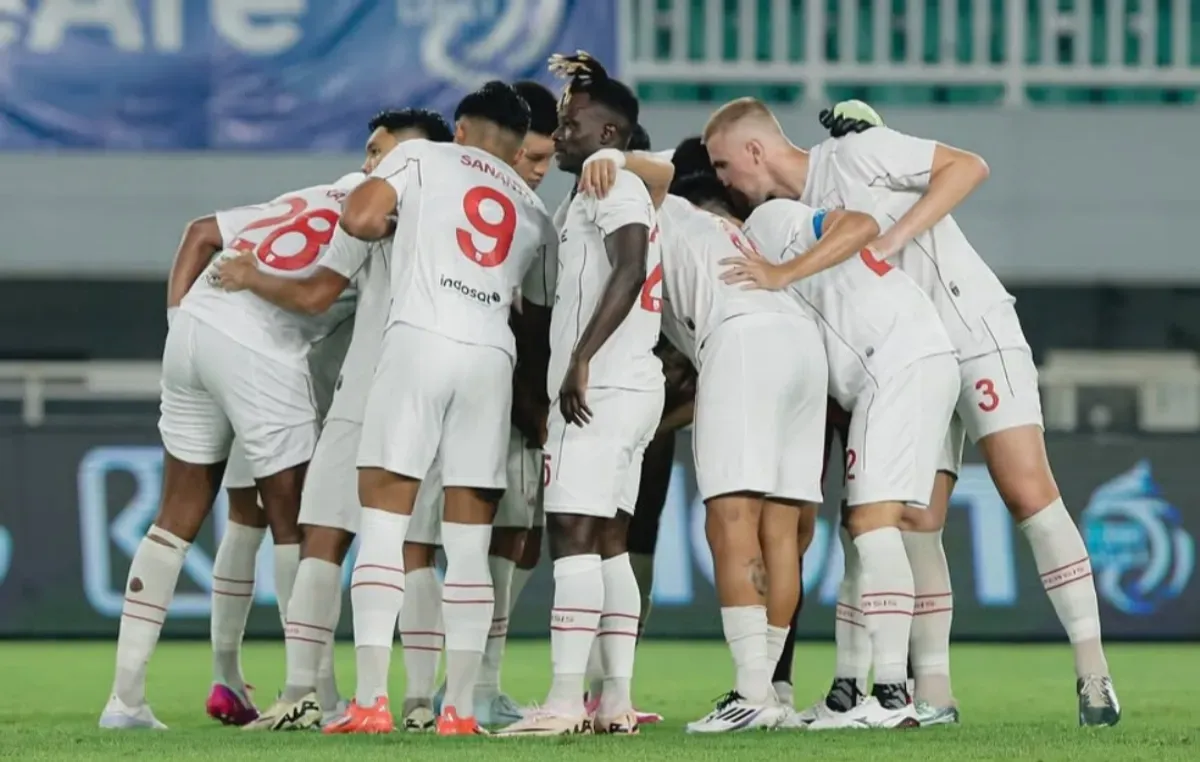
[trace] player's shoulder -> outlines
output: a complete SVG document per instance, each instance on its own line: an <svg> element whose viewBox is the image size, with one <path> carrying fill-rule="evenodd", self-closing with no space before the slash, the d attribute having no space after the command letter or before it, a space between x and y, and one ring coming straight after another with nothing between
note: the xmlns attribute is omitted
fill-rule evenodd
<svg viewBox="0 0 1200 762"><path fill-rule="evenodd" d="M840 138L829 140L835 142L837 155L842 158L857 158L892 151L902 150L913 142L920 139L886 126L876 126L859 133L852 133Z"/></svg>
<svg viewBox="0 0 1200 762"><path fill-rule="evenodd" d="M644 183L638 176L623 168L618 170L614 183L609 193L604 200L623 201L635 200L651 203L649 192Z"/></svg>
<svg viewBox="0 0 1200 762"><path fill-rule="evenodd" d="M788 242L796 236L797 230L811 228L815 217L820 212L799 201L787 199L772 199L756 207L744 223L744 230L759 243L786 246Z"/></svg>

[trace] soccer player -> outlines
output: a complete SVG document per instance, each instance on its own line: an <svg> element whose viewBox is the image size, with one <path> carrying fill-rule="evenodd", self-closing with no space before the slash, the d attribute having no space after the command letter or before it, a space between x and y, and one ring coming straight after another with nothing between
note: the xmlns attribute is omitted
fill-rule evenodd
<svg viewBox="0 0 1200 762"><path fill-rule="evenodd" d="M437 458L444 488L443 544L448 558L443 597L448 679L446 702L436 727L440 735L478 734L482 730L472 715L475 683L493 618L494 592L486 558L497 501L506 487L505 463L509 440L514 341L508 319L513 296L527 271L558 242L545 207L512 168L529 125L529 107L510 85L493 80L461 100L455 115L455 146L414 140L397 147L347 200L341 223L347 232L363 240L379 240L396 231L391 276L391 310L367 404L358 457L361 543L351 582L359 690L345 717L324 729L331 733L385 733L395 728L386 693L391 649L404 596L403 543L421 483ZM413 357L422 358L422 373L410 372Z"/></svg>
<svg viewBox="0 0 1200 762"><path fill-rule="evenodd" d="M549 401L545 389L549 323L548 309L525 299L510 317L517 344L517 364L513 378L513 413L507 473L509 487L501 499L494 522L488 561L495 591L495 609L474 698L474 716L481 725L510 724L523 716L516 702L501 691L500 677L510 612L535 566L542 537L538 507L543 474L541 447ZM443 642L441 615L442 586L435 572L435 551L441 544L442 507L436 490L431 490L429 503L419 502L409 526L405 547L406 596L399 620L407 677L403 714L405 730L416 732L434 729L435 712L441 712L445 684L432 693ZM513 167L535 191L543 180L553 154L552 134L557 124L557 101L551 92L538 82L526 81L512 85L530 107L530 127ZM553 262L543 262L542 278L553 278ZM520 573L517 565L530 558L529 545L534 546L528 572Z"/></svg>
<svg viewBox="0 0 1200 762"><path fill-rule="evenodd" d="M914 672L923 708L931 721L956 722L958 717L949 686L949 632L952 601L940 533L966 433L978 445L1008 510L1030 543L1043 584L1074 649L1080 725L1114 725L1121 715L1102 645L1098 606L1087 548L1061 499L1046 456L1036 368L1009 294L968 241L949 212L988 176L987 166L977 155L933 141L918 139L862 119L848 126L831 114L823 117L829 130L845 136L826 141L807 154L792 147L792 158L775 166L805 176L798 164L805 163L811 187L780 187L781 193L799 192L816 201L836 183L869 187L891 225L874 245L881 256L890 257L930 295L955 346L960 362L960 395L933 497L934 510L913 525L907 539L924 600L920 630L914 634Z"/></svg>
<svg viewBox="0 0 1200 762"><path fill-rule="evenodd" d="M298 575L289 600L285 634L288 668L285 687L277 702L247 727L253 730L294 730L326 723L342 713L335 687L331 693L324 677L326 662L332 658L333 635L341 609L341 567L357 529L360 507L357 495L355 462L367 393L374 371L389 306L390 251L382 245L359 241L339 228L330 244L330 251L312 276L299 280L279 278L250 267L244 259L233 259L220 265L221 284L228 290L246 289L284 309L303 314L321 313L354 287L358 296L353 331L303 490L300 519L303 535ZM423 108L382 112L370 122L363 171L369 173L397 145L413 138L449 143L454 136L443 117Z"/></svg>
<svg viewBox="0 0 1200 762"><path fill-rule="evenodd" d="M591 648L599 630L606 680L596 720L599 730L616 733L637 732L631 689L640 595L627 552L627 522L616 515L634 511L642 455L660 419L663 403L663 369L653 353L661 321L661 274L657 244L651 240L656 221L653 202L644 184L630 172L618 172L611 192L603 199L577 191L566 209L561 234L551 331L551 354L547 388L552 397L546 450L550 475L544 502L556 578L551 630L554 678L546 705L501 732L516 735L557 735L590 730L581 689ZM571 77L560 105L555 142L559 168L579 176L585 163L603 150L621 160L639 113L636 98L626 85L608 77L600 63L583 53L551 59L553 70Z"/></svg>
<svg viewBox="0 0 1200 762"><path fill-rule="evenodd" d="M757 100L742 99L717 109L705 129L705 142L720 179L738 189L755 208L744 229L756 247L731 260L727 280L790 290L817 314L825 332L832 395L851 413L847 458L847 528L861 559L862 609L872 644L875 681L870 699L832 720L812 722L811 729L847 727L910 727L918 724L906 687L908 646L914 601L913 577L900 530L906 506L928 504L942 441L959 390L952 345L930 301L912 280L862 247L879 233L879 222L855 211L813 209L799 202L780 199L774 175L779 154L791 147L771 112ZM839 263L811 278L783 280L799 268L826 266ZM869 209L870 203L848 192L835 199L842 205ZM787 268L766 267L787 261Z"/></svg>
<svg viewBox="0 0 1200 762"><path fill-rule="evenodd" d="M164 350L160 428L165 451L161 510L135 553L130 567L117 650L117 667L112 694L100 719L101 728L162 728L145 701L145 670L156 645L186 552L209 513L218 491L234 434L242 441L275 540L285 545L299 543L300 488L317 434L316 411L310 395L311 376L306 359L313 342L331 331L330 316L302 317L281 310L251 294L229 294L214 284L215 260L182 300L170 326ZM307 275L324 254L338 221L342 200L360 177L354 174L334 184L305 188L264 204L222 212L193 223L180 248L221 248L227 256L252 251L260 266L296 277Z"/></svg>
<svg viewBox="0 0 1200 762"><path fill-rule="evenodd" d="M786 715L769 681L799 596L798 520L801 514L813 515L821 499L820 460L828 373L823 340L815 321L796 300L785 294L749 291L723 283L721 262L749 248L722 183L713 175L701 174L681 180L662 206L665 327L699 367L694 444L698 489L707 509L706 532L712 550L724 632L736 665L735 688L705 717L687 726L692 733L718 733L776 726Z"/></svg>

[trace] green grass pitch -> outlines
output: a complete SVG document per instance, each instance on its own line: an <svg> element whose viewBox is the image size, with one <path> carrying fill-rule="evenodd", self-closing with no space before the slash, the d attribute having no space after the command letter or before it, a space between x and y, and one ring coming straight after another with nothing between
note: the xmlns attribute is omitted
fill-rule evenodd
<svg viewBox="0 0 1200 762"><path fill-rule="evenodd" d="M956 646L953 653L956 691L965 721L961 727L898 731L851 731L832 733L762 732L716 737L688 737L683 724L702 715L731 682L731 663L723 643L649 642L640 647L636 685L637 705L664 713L667 722L629 738L580 737L560 739L440 738L397 734L386 737L324 737L317 733L251 734L213 724L202 711L211 675L208 644L164 642L151 665L149 695L157 716L172 728L166 733L97 730L96 721L108 694L115 650L111 643L4 643L0 644L0 672L6 689L0 699L0 757L21 760L206 760L216 762L287 760L346 762L453 760L457 762L549 762L566 756L580 760L686 760L690 762L749 762L753 760L918 760L922 762L992 760L1167 762L1200 759L1200 715L1196 685L1200 684L1200 650L1194 645L1112 645L1108 654L1125 715L1119 727L1107 729L1077 728L1071 654L1065 646ZM506 689L521 702L542 698L548 684L549 654L545 642L511 643L503 676ZM827 644L799 644L797 655L798 700L805 704L820 694L832 670L833 649ZM259 702L267 701L283 679L283 645L257 642L245 648L245 673L259 688ZM344 693L352 689L353 651L342 645L338 663ZM402 661L397 647L392 680L393 696L403 695Z"/></svg>

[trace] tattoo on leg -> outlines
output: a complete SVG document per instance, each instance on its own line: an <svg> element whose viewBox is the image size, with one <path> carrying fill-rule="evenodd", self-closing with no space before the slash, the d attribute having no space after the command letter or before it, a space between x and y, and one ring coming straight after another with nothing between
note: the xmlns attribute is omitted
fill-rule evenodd
<svg viewBox="0 0 1200 762"><path fill-rule="evenodd" d="M758 595L766 597L768 590L768 583L767 574L762 556L760 555L748 561L748 573Z"/></svg>

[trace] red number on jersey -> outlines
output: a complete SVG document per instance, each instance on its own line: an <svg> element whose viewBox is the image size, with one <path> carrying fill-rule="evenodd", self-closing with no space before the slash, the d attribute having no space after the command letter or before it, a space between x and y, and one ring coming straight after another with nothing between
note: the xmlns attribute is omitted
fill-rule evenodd
<svg viewBox="0 0 1200 762"><path fill-rule="evenodd" d="M494 240L494 246L489 251L481 251L475 246L473 233L460 227L456 231L457 242L464 256L482 267L495 267L503 263L508 257L514 238L517 220L517 215L515 207L510 199L500 191L488 186L477 186L466 193L463 199L463 211L474 232ZM484 201L492 201L500 207L501 216L498 221L491 222L483 218L481 207Z"/></svg>
<svg viewBox="0 0 1200 762"><path fill-rule="evenodd" d="M302 197L291 197L280 200L289 207L285 213L252 222L241 231L238 238L230 244L230 248L245 252L253 252L262 263L276 270L295 271L308 266L316 259L322 248L331 241L339 220L339 213L331 209L315 209L306 211L308 203ZM302 236L304 240L303 246L293 254L281 255L275 251L275 244L282 237L291 234ZM274 229L257 246L242 237L246 232L269 227L286 223ZM314 224L315 219L324 223L320 230Z"/></svg>
<svg viewBox="0 0 1200 762"><path fill-rule="evenodd" d="M760 255L754 243L743 235L740 230L728 223L722 222L731 242L741 255L749 259L754 255Z"/></svg>
<svg viewBox="0 0 1200 762"><path fill-rule="evenodd" d="M856 451L852 449L846 449L846 455L845 480L848 481L856 479L853 469L856 464L858 457Z"/></svg>
<svg viewBox="0 0 1200 762"><path fill-rule="evenodd" d="M983 400L978 403L979 409L985 412L991 412L998 408L1000 401L998 393L996 392L993 380L989 378L983 378L976 382L974 388L981 393Z"/></svg>
<svg viewBox="0 0 1200 762"><path fill-rule="evenodd" d="M868 249L864 249L860 251L860 257L869 270L880 276L885 275L893 269L891 265L884 260L876 258L873 253Z"/></svg>
<svg viewBox="0 0 1200 762"><path fill-rule="evenodd" d="M662 313L662 298L653 296L653 291L656 286L661 287L663 280L663 272L661 263L654 267L645 282L641 290L640 299L640 305L642 309L654 313Z"/></svg>

